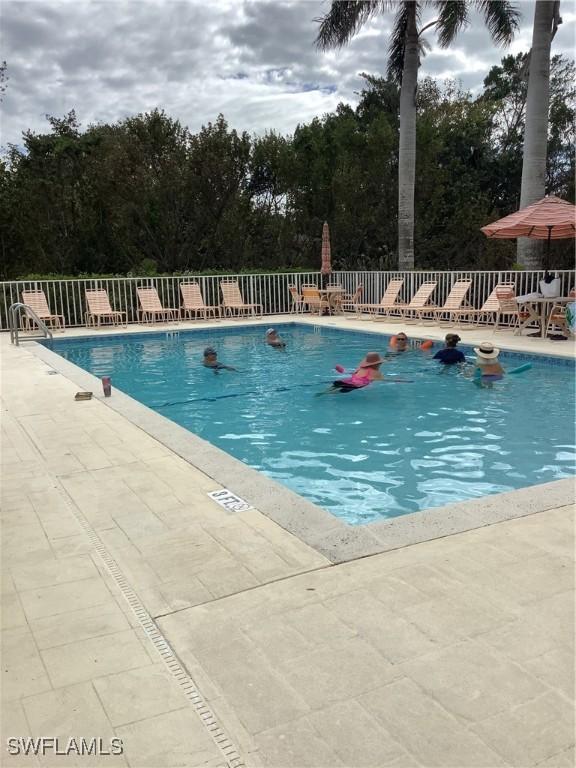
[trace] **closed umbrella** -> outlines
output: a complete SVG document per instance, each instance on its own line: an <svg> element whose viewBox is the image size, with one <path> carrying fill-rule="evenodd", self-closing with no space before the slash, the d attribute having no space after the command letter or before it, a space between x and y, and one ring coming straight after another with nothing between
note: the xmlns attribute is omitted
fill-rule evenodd
<svg viewBox="0 0 576 768"><path fill-rule="evenodd" d="M576 206L555 196L550 195L514 213L481 228L482 232L489 238L506 239L512 239L522 237L547 240L547 267L549 263L550 246L551 240L572 238L576 237Z"/></svg>
<svg viewBox="0 0 576 768"><path fill-rule="evenodd" d="M331 252L330 239L329 226L327 222L324 221L322 235L322 263L321 267L322 281L323 287L328 283L328 278L332 271L331 260Z"/></svg>

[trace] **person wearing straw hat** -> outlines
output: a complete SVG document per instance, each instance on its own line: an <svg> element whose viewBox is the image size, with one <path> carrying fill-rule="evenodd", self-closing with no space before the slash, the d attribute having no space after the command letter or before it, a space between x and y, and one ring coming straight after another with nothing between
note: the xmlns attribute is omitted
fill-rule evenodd
<svg viewBox="0 0 576 768"><path fill-rule="evenodd" d="M374 381L383 380L384 376L380 371L380 367L386 360L376 352L368 352L352 375L348 378L334 381L325 394L339 392L346 393L366 387Z"/></svg>
<svg viewBox="0 0 576 768"><path fill-rule="evenodd" d="M283 349L286 347L286 343L283 341L274 328L269 328L266 332L266 342L268 345L277 349Z"/></svg>
<svg viewBox="0 0 576 768"><path fill-rule="evenodd" d="M498 360L500 350L494 346L491 342L482 342L479 346L474 348L477 357L474 378L478 380L481 385L486 384L491 385L492 382L501 380L505 372Z"/></svg>

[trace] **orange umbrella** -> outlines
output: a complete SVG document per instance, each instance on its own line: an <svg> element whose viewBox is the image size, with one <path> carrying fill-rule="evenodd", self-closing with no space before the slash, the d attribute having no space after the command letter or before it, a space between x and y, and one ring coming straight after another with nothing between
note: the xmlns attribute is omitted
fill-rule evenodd
<svg viewBox="0 0 576 768"><path fill-rule="evenodd" d="M493 238L513 239L519 237L526 237L540 239L563 239L576 237L576 206L555 196L550 195L514 213L481 228L488 237Z"/></svg>
<svg viewBox="0 0 576 768"><path fill-rule="evenodd" d="M322 235L322 259L321 274L327 276L332 273L331 260L331 252L329 228L328 223L324 221Z"/></svg>
<svg viewBox="0 0 576 768"><path fill-rule="evenodd" d="M548 257L550 252L550 240L555 239L575 238L576 234L576 206L553 195L550 195L514 213L481 228L482 232L490 238L511 239L522 237L547 240L547 251Z"/></svg>

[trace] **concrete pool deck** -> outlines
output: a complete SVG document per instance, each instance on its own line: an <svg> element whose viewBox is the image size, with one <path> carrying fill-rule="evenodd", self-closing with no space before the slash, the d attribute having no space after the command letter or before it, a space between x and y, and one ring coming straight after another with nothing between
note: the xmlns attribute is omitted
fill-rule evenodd
<svg viewBox="0 0 576 768"><path fill-rule="evenodd" d="M49 375L50 367L32 352L32 344L13 349L2 336L2 608L3 650L2 765L261 766L573 766L573 715L574 563L572 505L551 500L549 489L533 486L530 497L545 495L549 510L490 525L337 565L256 509L230 514L205 495L222 486L98 399L74 403L76 385L64 375ZM122 738L123 756L11 757L6 750L7 737ZM502 346L547 354L569 354L572 347L502 334L495 337ZM459 331L465 343L493 337L487 331ZM446 329L414 327L413 335L440 338ZM328 319L326 323L367 330L371 323ZM261 320L266 326L293 318Z"/></svg>

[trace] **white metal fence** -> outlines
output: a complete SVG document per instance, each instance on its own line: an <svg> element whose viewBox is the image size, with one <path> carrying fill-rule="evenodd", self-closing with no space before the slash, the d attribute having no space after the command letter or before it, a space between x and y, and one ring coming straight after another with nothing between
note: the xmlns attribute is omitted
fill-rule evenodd
<svg viewBox="0 0 576 768"><path fill-rule="evenodd" d="M129 324L138 322L138 304L136 288L141 286L156 287L163 305L167 307L180 307L180 283L199 282L206 305L217 305L221 304L220 285L221 280L237 280L246 303L261 303L265 314L284 314L293 311L289 286L293 285L300 289L305 283L321 286L322 278L318 272L303 273L278 273L272 274L129 278L80 279L0 282L0 330L8 330L8 307L21 299L23 291L43 290L52 313L63 315L67 327L84 326L86 309L85 290L103 289L108 292L112 308L126 312ZM460 279L471 279L473 283L466 300L479 308L498 283L515 283L517 296L537 291L539 283L544 277L544 271L479 271L473 272L429 271L398 272L359 271L333 272L329 282L340 285L351 294L360 283L363 287L363 303L379 303L390 279L404 278L404 283L400 298L407 303L424 281L438 281L432 300L440 307L444 302L453 283ZM576 274L572 269L554 273L561 279L561 295L565 296L576 284Z"/></svg>

